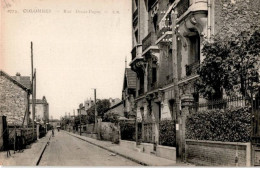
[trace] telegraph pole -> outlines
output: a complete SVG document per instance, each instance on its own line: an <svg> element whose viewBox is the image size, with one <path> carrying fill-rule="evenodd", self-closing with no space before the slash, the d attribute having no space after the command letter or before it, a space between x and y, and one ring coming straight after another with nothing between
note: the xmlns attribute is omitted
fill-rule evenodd
<svg viewBox="0 0 260 171"><path fill-rule="evenodd" d="M96 99L96 89L94 89L94 96L95 110L95 132L97 132L97 112Z"/></svg>
<svg viewBox="0 0 260 171"><path fill-rule="evenodd" d="M32 99L32 119L33 135L33 139L35 135L34 130L34 125L35 109L35 105L34 94L34 90L35 86L34 79L33 64L33 42L31 42L31 74L32 78L31 82L32 81L31 85Z"/></svg>

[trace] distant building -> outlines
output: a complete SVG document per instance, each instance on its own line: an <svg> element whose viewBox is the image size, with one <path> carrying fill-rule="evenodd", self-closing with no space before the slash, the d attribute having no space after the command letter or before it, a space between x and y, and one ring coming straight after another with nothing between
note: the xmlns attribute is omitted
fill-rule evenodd
<svg viewBox="0 0 260 171"><path fill-rule="evenodd" d="M114 98L116 99L109 98L110 106L111 107L119 103L120 102L122 101L118 98Z"/></svg>
<svg viewBox="0 0 260 171"><path fill-rule="evenodd" d="M27 125L28 125L29 107L29 98L31 93L30 86L31 85L30 78L29 76L22 76L18 73L13 77L10 76L3 71L0 70L0 115L5 115L7 118L7 123L10 127L10 125L22 126L22 124Z"/></svg>
<svg viewBox="0 0 260 171"><path fill-rule="evenodd" d="M118 115L120 120L125 118L124 114L124 110L123 101L120 102L112 106L107 110L105 111L105 115L109 113L117 114Z"/></svg>
<svg viewBox="0 0 260 171"><path fill-rule="evenodd" d="M35 104L35 115L36 121L38 121L42 123L45 123L49 121L49 105L47 101L45 96L44 95L42 99L36 99ZM32 105L30 107L30 111L32 111ZM31 101L30 99L30 104L32 104L32 99Z"/></svg>
<svg viewBox="0 0 260 171"><path fill-rule="evenodd" d="M136 113L135 111L134 104L134 100L136 92L136 74L135 72L130 69L132 68L127 68L125 69L124 80L122 94L122 99L124 110L124 116L128 118L135 118Z"/></svg>
<svg viewBox="0 0 260 171"><path fill-rule="evenodd" d="M94 105L94 101L90 99L89 100L85 100L84 104L85 110L88 110L90 108L92 108L90 107Z"/></svg>
<svg viewBox="0 0 260 171"><path fill-rule="evenodd" d="M84 107L82 102L79 106L78 110L77 108L78 114L79 115L87 115L87 113L85 107L85 105Z"/></svg>

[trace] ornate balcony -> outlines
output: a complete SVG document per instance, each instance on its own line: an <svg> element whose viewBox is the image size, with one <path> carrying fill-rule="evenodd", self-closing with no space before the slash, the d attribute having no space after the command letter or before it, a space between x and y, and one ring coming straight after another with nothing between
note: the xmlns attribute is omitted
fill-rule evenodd
<svg viewBox="0 0 260 171"><path fill-rule="evenodd" d="M157 37L155 33L153 32L151 32L142 40L143 54L150 48L153 48L158 49L158 48L155 44L155 43L157 39Z"/></svg>
<svg viewBox="0 0 260 171"><path fill-rule="evenodd" d="M142 46L143 45L139 44L137 45L133 48L131 52L132 56L132 61L136 58L142 58Z"/></svg>
<svg viewBox="0 0 260 171"><path fill-rule="evenodd" d="M197 72L199 68L200 64L200 62L198 61L191 64L187 65L186 66L186 76L197 75Z"/></svg>
<svg viewBox="0 0 260 171"><path fill-rule="evenodd" d="M177 16L178 18L184 14L188 9L190 5L190 0L182 0L178 3L177 8L177 12L178 12Z"/></svg>
<svg viewBox="0 0 260 171"><path fill-rule="evenodd" d="M208 0L181 0L177 5L177 16L179 19L178 23L179 22L184 18L186 17L184 16L188 16L188 14L192 12L196 12L201 11L199 12L206 13L204 12L208 10L207 4L208 6Z"/></svg>

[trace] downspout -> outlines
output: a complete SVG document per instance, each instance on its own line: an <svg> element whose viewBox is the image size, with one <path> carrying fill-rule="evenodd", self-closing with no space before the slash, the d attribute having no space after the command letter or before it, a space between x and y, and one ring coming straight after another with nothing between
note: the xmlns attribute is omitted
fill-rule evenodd
<svg viewBox="0 0 260 171"><path fill-rule="evenodd" d="M210 41L211 33L211 6L212 8L211 0L208 0L207 8L208 12L207 27L207 40Z"/></svg>

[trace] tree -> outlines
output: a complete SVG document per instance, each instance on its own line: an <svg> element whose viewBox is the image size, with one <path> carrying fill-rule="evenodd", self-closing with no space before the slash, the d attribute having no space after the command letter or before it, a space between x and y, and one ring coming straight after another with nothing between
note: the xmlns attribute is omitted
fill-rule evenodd
<svg viewBox="0 0 260 171"><path fill-rule="evenodd" d="M258 27L248 31L243 31L236 35L234 34L228 37L224 38L220 38L218 37L214 38L213 42L205 42L202 51L205 57L204 61L202 63L198 72L200 76L200 80L196 84L199 91L204 97L210 100L214 99L218 99L222 98L223 90L229 95L234 95L236 90L241 94L246 97L248 97L250 93L254 92L258 89L259 85L259 64L260 42L260 31Z"/></svg>
<svg viewBox="0 0 260 171"><path fill-rule="evenodd" d="M104 116L103 121L105 122L118 123L119 121L119 115L115 113L106 113Z"/></svg>
<svg viewBox="0 0 260 171"><path fill-rule="evenodd" d="M97 110L98 116L102 118L102 119L104 118L104 114L106 110L110 107L110 103L108 99L104 99L100 100L97 100ZM94 105L90 107L87 111L87 119L88 123L94 123L95 121L95 107Z"/></svg>

